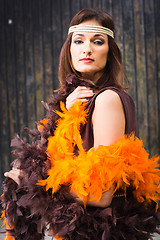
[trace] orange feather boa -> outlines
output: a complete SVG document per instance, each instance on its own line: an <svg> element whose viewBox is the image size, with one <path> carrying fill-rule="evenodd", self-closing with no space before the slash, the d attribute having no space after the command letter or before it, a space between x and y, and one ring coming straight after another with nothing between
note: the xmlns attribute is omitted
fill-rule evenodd
<svg viewBox="0 0 160 240"><path fill-rule="evenodd" d="M76 192L79 198L83 200L85 205L89 196L91 201L95 200L99 201L102 197L102 193L108 190L114 185L116 185L116 189L121 188L125 191L126 188L131 185L134 189L134 195L140 203L146 200L150 201L151 199L155 201L159 200L160 188L160 171L158 168L158 163L159 157L155 157L149 158L149 155L143 147L143 142L133 135L129 136L124 136L124 138L119 140L110 146L100 146L95 149L94 147L87 152L83 149L81 136L80 133L80 125L86 123L87 112L85 109L85 105L80 102L76 102L70 110L66 110L65 105L61 103L62 112L56 112L60 117L57 123L57 127L54 136L49 137L48 142L47 152L51 163L51 167L48 172L48 178L44 180L39 180L38 185L46 186L46 190L52 187L52 192L54 193L60 188L61 184L70 186L71 191ZM74 150L76 144L79 150L79 155L75 157Z"/></svg>

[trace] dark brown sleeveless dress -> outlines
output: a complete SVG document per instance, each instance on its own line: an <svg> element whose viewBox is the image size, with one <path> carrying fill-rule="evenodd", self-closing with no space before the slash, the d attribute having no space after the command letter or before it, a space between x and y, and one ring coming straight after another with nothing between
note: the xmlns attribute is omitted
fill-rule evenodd
<svg viewBox="0 0 160 240"><path fill-rule="evenodd" d="M86 125L83 128L81 132L81 134L83 141L83 146L86 151L93 147L94 142L93 131L92 120L92 116L95 104L96 97L104 91L107 90L112 90L116 92L119 96L122 102L124 108L125 118L126 123L125 124L125 134L129 135L130 134L133 132L134 132L136 136L137 131L137 127L136 116L135 107L134 103L132 99L126 92L122 91L117 88L113 87L107 87L102 89L91 98L87 105L88 111L88 117Z"/></svg>

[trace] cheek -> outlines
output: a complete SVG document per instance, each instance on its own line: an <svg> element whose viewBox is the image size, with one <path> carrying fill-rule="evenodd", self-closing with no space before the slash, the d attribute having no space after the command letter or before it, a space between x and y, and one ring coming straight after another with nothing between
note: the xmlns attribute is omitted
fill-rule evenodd
<svg viewBox="0 0 160 240"><path fill-rule="evenodd" d="M108 55L108 51L105 50L103 51L102 52L99 56L99 62L102 67L105 67L107 61Z"/></svg>
<svg viewBox="0 0 160 240"><path fill-rule="evenodd" d="M70 52L71 54L71 60L74 67L75 67L74 64L76 63L77 59L76 55L77 57L76 50L76 49L71 46Z"/></svg>

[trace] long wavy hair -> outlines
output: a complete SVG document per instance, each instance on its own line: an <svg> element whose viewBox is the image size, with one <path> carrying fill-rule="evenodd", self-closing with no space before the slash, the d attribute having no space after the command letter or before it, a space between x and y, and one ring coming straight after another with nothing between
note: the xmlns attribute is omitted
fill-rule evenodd
<svg viewBox="0 0 160 240"><path fill-rule="evenodd" d="M113 86L117 87L120 89L124 89L123 84L125 77L126 79L122 64L122 56L119 48L112 37L108 36L108 40L109 48L108 56L104 72L101 78L97 81L96 86L99 89L104 88L102 87ZM88 20L92 20L93 19L97 21L101 26L111 29L114 33L114 23L111 17L105 12L100 10L96 10L91 8L85 8L80 11L75 15L71 21L70 26L77 25ZM68 74L75 74L79 77L81 77L81 74L74 69L71 58L70 48L71 44L72 36L73 33L70 33L62 47L60 55L59 64L59 73L60 89L63 89L65 86L65 79Z"/></svg>

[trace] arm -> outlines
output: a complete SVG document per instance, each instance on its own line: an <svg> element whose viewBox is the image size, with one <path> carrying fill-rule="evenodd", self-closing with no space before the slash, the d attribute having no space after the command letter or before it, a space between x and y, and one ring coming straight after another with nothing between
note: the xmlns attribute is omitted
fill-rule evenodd
<svg viewBox="0 0 160 240"><path fill-rule="evenodd" d="M120 98L118 94L115 92L111 90L106 90L97 96L95 103L95 106L92 118L93 128L94 142L94 146L95 148L101 145L107 146L113 143L119 138L123 137L125 130L125 118L123 106ZM87 205L98 207L105 207L109 206L113 198L114 186L108 191L103 193L101 200L99 202L95 201L89 201L88 200ZM90 94L89 92L85 92L85 88L84 90L83 87L78 87L74 92L68 96L66 103L67 110L68 109L72 106L74 102L85 97L86 93ZM81 199L77 197L76 193L72 193L78 202L82 203Z"/></svg>
<svg viewBox="0 0 160 240"><path fill-rule="evenodd" d="M99 145L103 145L107 146L114 143L118 138L122 138L124 134L125 130L125 117L122 103L118 94L115 92L111 90L106 90L97 96L95 103L95 107L92 118L93 126L94 142L94 146L95 148L99 146ZM112 200L113 196L114 187L108 191L103 193L101 200L99 202L95 201L89 201L88 204L89 205L100 207L105 207L109 206Z"/></svg>

